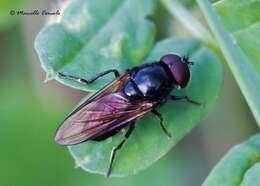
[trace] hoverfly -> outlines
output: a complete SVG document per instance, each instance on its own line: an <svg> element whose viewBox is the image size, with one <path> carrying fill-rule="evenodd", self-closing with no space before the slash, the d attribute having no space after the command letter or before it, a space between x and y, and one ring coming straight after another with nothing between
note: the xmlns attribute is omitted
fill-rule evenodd
<svg viewBox="0 0 260 186"><path fill-rule="evenodd" d="M199 103L190 99L188 96L180 96L170 95L170 92L175 88L185 88L190 79L190 73L189 66L194 63L189 61L187 57L182 57L173 54L169 54L161 57L159 61L147 64L127 70L124 74L120 76L119 72L115 69L108 70L95 76L89 80L84 79L61 73L57 74L62 78L68 78L85 84L89 84L101 77L110 73L114 73L116 79L89 98L89 99L79 106L66 118L58 129L55 138L56 143L63 145L71 145L76 144L90 140L99 141L103 140L116 134L122 129L128 127L124 137L119 144L112 149L106 176L109 176L111 172L114 159L117 152L123 145L132 133L135 127L135 123L138 118L142 117L145 113L150 112L159 119L159 123L164 133L169 137L171 137L171 135L163 125L163 118L156 108L164 103L168 100L185 100L193 104L199 105Z"/></svg>

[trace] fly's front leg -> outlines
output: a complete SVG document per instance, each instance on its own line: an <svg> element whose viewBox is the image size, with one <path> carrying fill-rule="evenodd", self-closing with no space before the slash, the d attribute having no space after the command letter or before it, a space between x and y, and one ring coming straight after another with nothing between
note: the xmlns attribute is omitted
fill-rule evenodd
<svg viewBox="0 0 260 186"><path fill-rule="evenodd" d="M124 135L124 139L122 139L120 143L114 147L113 148L111 152L109 163L108 169L106 175L108 178L112 170L112 168L113 162L117 152L124 144L129 137L133 131L135 127L135 121L134 121L130 123L129 126L128 130L127 131Z"/></svg>
<svg viewBox="0 0 260 186"><path fill-rule="evenodd" d="M77 81L78 82L86 84L89 84L93 82L99 78L106 75L110 73L114 73L114 74L116 78L120 76L119 72L115 69L112 69L105 71L101 73L96 74L95 76L88 80L81 78L70 75L65 74L58 72L58 75L61 77Z"/></svg>
<svg viewBox="0 0 260 186"><path fill-rule="evenodd" d="M188 101L188 102L198 106L201 106L201 103L198 102L191 99L187 96L176 96L172 95L171 94L170 99L174 101L179 101L183 100Z"/></svg>
<svg viewBox="0 0 260 186"><path fill-rule="evenodd" d="M161 114L156 110L152 110L151 112L155 115L158 120L159 118L160 125L163 131L167 136L169 138L173 137L172 136L170 132L166 129L163 123L163 118Z"/></svg>

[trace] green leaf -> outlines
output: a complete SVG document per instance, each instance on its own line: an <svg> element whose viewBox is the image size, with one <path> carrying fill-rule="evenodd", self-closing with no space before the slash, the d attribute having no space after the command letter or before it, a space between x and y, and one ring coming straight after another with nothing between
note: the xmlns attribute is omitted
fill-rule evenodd
<svg viewBox="0 0 260 186"><path fill-rule="evenodd" d="M207 43L213 43L214 41L213 37L211 35L208 31L195 17L191 12L191 11L185 8L179 1L173 0L161 0L161 1L173 16L174 16L196 37Z"/></svg>
<svg viewBox="0 0 260 186"><path fill-rule="evenodd" d="M224 0L218 2L213 5L216 10L226 28L231 34L237 44L242 49L249 59L254 66L258 73L260 72L260 52L259 48L260 44L260 1L238 0Z"/></svg>
<svg viewBox="0 0 260 186"><path fill-rule="evenodd" d="M169 101L159 109L164 119L165 125L172 134L174 136L169 140L162 131L157 120L151 114L147 114L137 122L137 126L133 134L128 140L124 147L118 153L115 160L111 176L125 176L136 173L151 165L164 155L194 127L198 124L202 117L206 115L212 107L217 97L221 87L223 74L221 65L215 55L212 54L209 49L204 47L197 40L189 39L180 38L176 39L170 39L164 40L156 44L150 54L144 61L146 62L158 60L163 55L169 53L175 53L180 55L184 55L188 53L191 55L191 60L196 62L192 67L192 78L190 83L185 90L174 91L173 94L189 95L192 99L202 102L203 106L195 106L186 102L175 102ZM95 142L91 141L77 145L69 147L70 151L76 162L76 164L85 170L95 173L102 174L106 173L111 150L122 138L122 134L120 133L113 137L101 142Z"/></svg>
<svg viewBox="0 0 260 186"><path fill-rule="evenodd" d="M246 186L255 186L260 185L259 172L260 174L260 134L257 134L248 140L243 143L232 148L223 158L216 166L209 175L203 184L203 186L239 186L237 185Z"/></svg>
<svg viewBox="0 0 260 186"><path fill-rule="evenodd" d="M162 131L157 120L150 113L138 121L136 129L131 137L124 147L118 154L113 167L112 176L124 176L135 173L149 166L165 154L198 123L203 116L209 111L217 97L219 91L222 84L222 67L215 55L212 54L209 49L203 47L199 41L191 39L180 38L164 40L158 43L152 48L154 37L154 25L144 18L153 13L154 7L154 0L127 0L123 1L119 0L110 0L106 2L106 6L100 6L104 1L90 0L86 1L80 0L76 0L70 2L62 12L59 22L46 26L38 35L35 42L35 47L40 59L42 66L47 73L47 79L55 79L69 86L85 90L97 90L112 80L113 76L102 78L91 85L87 86L56 76L57 72L63 72L63 73L89 79L95 74L113 68L117 69L122 73L128 68L142 64L144 62L149 62L157 60L163 55L169 53L175 53L181 55L191 54L191 59L197 63L192 68L193 77L190 84L185 90L175 91L176 94L188 95L193 99L201 102L204 106L198 107L185 102L177 103L169 102L159 110L162 114L165 120L165 124L173 135L172 139L168 140ZM77 165L88 171L101 174L105 174L107 170L109 156L112 149L122 138L122 134L117 134L116 136L101 142L96 142L92 141L69 147L70 151L76 161Z"/></svg>
<svg viewBox="0 0 260 186"><path fill-rule="evenodd" d="M260 162L258 162L249 169L244 176L244 178L241 184L241 186L252 186L256 185L254 186L260 185Z"/></svg>
<svg viewBox="0 0 260 186"><path fill-rule="evenodd" d="M91 91L96 90L112 80L113 76L108 76L103 78L95 84L87 86L82 86L82 84L65 79L56 76L57 72L76 76L87 79L100 72L110 69L115 68L122 72L128 67L140 64L151 48L153 44L155 31L153 24L144 18L152 13L155 7L154 0L107 0L104 7L104 1L100 0L75 0L66 5L58 22L50 25L41 30L35 41L35 48L39 56L42 66L47 73L47 80L54 78L64 84L79 89Z"/></svg>
<svg viewBox="0 0 260 186"><path fill-rule="evenodd" d="M239 44L234 35L225 28L218 16L213 9L209 1L205 0L197 0L206 19L215 36L220 48L223 53L232 72L252 112L260 127L260 99L259 95L260 89L260 74L256 71L256 67L253 63L248 57L249 53L244 51L240 48L238 44ZM242 1L236 1L227 11L233 12L233 7L239 7L237 6L243 7ZM243 19L238 16L233 15L229 18L233 20L234 24L237 23L236 19ZM246 20L241 26L233 26L231 29L243 27L251 22ZM259 28L255 37L256 42L259 38ZM255 50L259 49L259 44L252 46ZM243 37L243 40L248 43L250 42ZM251 15L245 14L251 17ZM255 27L253 25L249 27ZM257 2L255 1L249 1L252 2ZM227 15L223 17L228 17ZM254 11L251 12L254 14ZM259 55L259 52L256 54ZM224 1L220 1L220 3ZM242 12L243 8L241 8Z"/></svg>

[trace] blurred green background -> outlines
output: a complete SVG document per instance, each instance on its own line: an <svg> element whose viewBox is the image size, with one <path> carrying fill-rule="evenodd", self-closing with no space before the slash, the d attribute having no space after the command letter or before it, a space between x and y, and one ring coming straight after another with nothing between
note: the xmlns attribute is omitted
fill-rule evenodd
<svg viewBox="0 0 260 186"><path fill-rule="evenodd" d="M66 87L55 81L44 83L45 75L41 67L34 48L34 40L36 35L44 25L48 16L12 16L8 13L13 9L32 10L50 9L54 6L58 6L63 1L46 1L40 0L21 2L23 1L6 1L0 0L0 87L0 144L1 148L0 157L0 186L72 186L79 186L92 185L101 186L112 185L137 186L141 185L158 186L176 185L181 186L200 185L213 167L226 152L235 144L239 143L257 131L256 125L247 105L228 68L225 65L225 74L224 85L216 105L209 115L170 152L151 167L136 175L124 178L107 178L85 172L75 167L75 163L65 147L60 147L54 143L54 134L57 127L63 119L86 93ZM189 32L170 16L163 7L159 5L155 20L157 28L157 39L176 34L189 35ZM200 14L190 1L186 1L195 14Z"/></svg>

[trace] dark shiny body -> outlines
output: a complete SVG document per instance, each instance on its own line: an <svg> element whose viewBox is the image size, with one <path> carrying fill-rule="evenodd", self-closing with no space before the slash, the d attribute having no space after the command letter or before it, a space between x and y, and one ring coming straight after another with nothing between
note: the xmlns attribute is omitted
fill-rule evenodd
<svg viewBox="0 0 260 186"><path fill-rule="evenodd" d="M131 80L128 82L126 84L123 88L123 92L131 99L139 99L158 100L168 95L170 92L173 86L174 81L167 66L163 63L159 62L155 62L157 63L153 63L136 68L132 69L130 72Z"/></svg>

